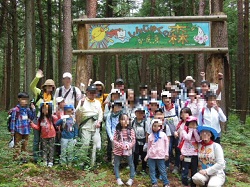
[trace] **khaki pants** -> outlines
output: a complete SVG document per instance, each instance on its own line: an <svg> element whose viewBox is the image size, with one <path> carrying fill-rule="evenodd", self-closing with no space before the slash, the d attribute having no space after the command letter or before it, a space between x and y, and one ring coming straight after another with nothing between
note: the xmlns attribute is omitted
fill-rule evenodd
<svg viewBox="0 0 250 187"><path fill-rule="evenodd" d="M221 174L214 175L210 176L205 176L199 173L196 173L192 178L193 181L196 185L203 186L208 182L207 187L220 187L224 184L225 180L225 175Z"/></svg>
<svg viewBox="0 0 250 187"><path fill-rule="evenodd" d="M90 131L86 129L83 129L82 127L81 134L81 140L83 148L86 150L86 155L85 153L86 157L89 151L88 147L93 144L90 142L93 142L93 137L95 133L94 131ZM94 145L92 149L91 163L92 167L95 163L96 159L96 148Z"/></svg>
<svg viewBox="0 0 250 187"><path fill-rule="evenodd" d="M15 160L18 159L19 155L20 157L21 152L27 154L28 154L27 151L27 147L29 136L30 135L23 135L19 133L15 132L14 137L14 143L15 153L14 158Z"/></svg>

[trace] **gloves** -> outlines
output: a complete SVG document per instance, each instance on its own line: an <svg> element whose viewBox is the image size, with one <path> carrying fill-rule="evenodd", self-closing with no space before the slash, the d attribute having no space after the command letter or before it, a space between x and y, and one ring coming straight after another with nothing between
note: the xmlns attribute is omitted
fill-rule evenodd
<svg viewBox="0 0 250 187"><path fill-rule="evenodd" d="M147 152L148 144L149 143L145 143L143 147L143 152Z"/></svg>

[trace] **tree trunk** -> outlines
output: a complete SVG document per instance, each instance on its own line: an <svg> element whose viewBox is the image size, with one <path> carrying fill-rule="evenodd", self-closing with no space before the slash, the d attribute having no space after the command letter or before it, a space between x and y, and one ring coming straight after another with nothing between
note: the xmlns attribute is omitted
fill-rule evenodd
<svg viewBox="0 0 250 187"><path fill-rule="evenodd" d="M53 79L53 65L52 42L52 2L51 0L47 0L47 31L47 54L46 71L46 79Z"/></svg>
<svg viewBox="0 0 250 187"><path fill-rule="evenodd" d="M0 30L0 36L2 36L3 27L3 23L5 22L6 13L7 7L6 9L7 5L7 1L9 0L3 0L1 4L1 10L0 25L1 25Z"/></svg>
<svg viewBox="0 0 250 187"><path fill-rule="evenodd" d="M72 25L71 22L72 22L71 15L71 0L64 0L63 5L63 72L72 72L72 49L71 32Z"/></svg>
<svg viewBox="0 0 250 187"><path fill-rule="evenodd" d="M32 92L30 88L30 84L32 81L35 75L35 29L34 6L34 1L32 0L26 0L25 3L25 47L25 54L26 74L26 92L28 92L30 96L32 96Z"/></svg>
<svg viewBox="0 0 250 187"><path fill-rule="evenodd" d="M11 90L13 90L11 95L11 106L17 103L17 96L20 90L20 65L18 55L18 27L17 6L17 2L16 0L12 0L11 2L12 16L12 43L13 41L12 55L13 73L10 74L13 75L12 78Z"/></svg>
<svg viewBox="0 0 250 187"><path fill-rule="evenodd" d="M63 62L64 64L63 59L63 36L61 30L62 32L62 0L59 0L58 7L59 7L58 12L59 21L58 24L58 38L59 36L58 43L58 59L57 66L58 74L57 81L60 85L61 82L59 81L62 79L63 73Z"/></svg>
<svg viewBox="0 0 250 187"><path fill-rule="evenodd" d="M236 109L241 111L238 113L241 114L243 109L243 103L245 99L245 98L241 95L245 93L245 86L243 82L241 81L244 81L244 77L242 76L244 72L244 49L244 30L243 26L244 22L243 15L243 0L239 0L237 1L238 19L238 23L237 27L238 35L237 58L236 73L235 77L236 91Z"/></svg>
<svg viewBox="0 0 250 187"><path fill-rule="evenodd" d="M115 55L116 61L116 79L119 78L121 78L120 69L119 62L120 64L119 59L119 55L117 54Z"/></svg>
<svg viewBox="0 0 250 187"><path fill-rule="evenodd" d="M43 10L41 3L41 0L37 0L36 3L37 1L37 6L39 18L40 38L41 36L40 45L40 52L39 65L39 69L43 70L44 72L45 70L45 57L46 43L45 28L45 24L42 10ZM44 79L43 77L43 81L40 81L39 81L37 86L41 88L42 82L44 82L45 77Z"/></svg>
<svg viewBox="0 0 250 187"><path fill-rule="evenodd" d="M204 53L199 53L197 56L198 61L198 65L197 69L198 67L197 72L198 70L197 79L197 86L199 86L199 84L202 80L201 76L199 76L200 72L205 72L205 60ZM199 9L198 14L199 16L203 16L205 14L206 0L200 0L199 3Z"/></svg>
<svg viewBox="0 0 250 187"><path fill-rule="evenodd" d="M224 74L225 74L224 69L224 65L225 57L226 59L225 54L211 54L209 58L208 59L206 69L206 78L209 82L214 83L218 83L218 73L220 72ZM228 42L227 35L228 37L227 30L227 26L226 22L212 22L211 27L211 41L212 47L226 47L228 46ZM221 3L217 0L211 0L211 5L212 15L219 15L224 14L222 8ZM226 97L225 91L225 87L228 86L228 82L223 81L223 85L224 84L221 94L221 98L220 105L222 109L225 113L227 113L226 102L228 95L228 93Z"/></svg>

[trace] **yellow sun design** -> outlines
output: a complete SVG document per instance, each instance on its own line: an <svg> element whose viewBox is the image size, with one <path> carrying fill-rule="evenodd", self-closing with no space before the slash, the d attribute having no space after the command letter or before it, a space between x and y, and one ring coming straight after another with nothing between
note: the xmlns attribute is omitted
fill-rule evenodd
<svg viewBox="0 0 250 187"><path fill-rule="evenodd" d="M90 43L90 48L108 48L108 42L113 42L113 40L109 37L107 36L106 32L109 30L108 25L92 25L91 27L91 31L90 38L91 36Z"/></svg>

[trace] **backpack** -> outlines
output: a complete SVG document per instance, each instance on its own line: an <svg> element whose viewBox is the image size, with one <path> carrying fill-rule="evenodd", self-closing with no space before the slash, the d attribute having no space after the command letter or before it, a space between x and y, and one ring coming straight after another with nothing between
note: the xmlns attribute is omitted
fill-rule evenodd
<svg viewBox="0 0 250 187"><path fill-rule="evenodd" d="M10 128L11 122L11 117L14 110L16 111L16 114L15 119L18 119L19 117L19 106L18 108L17 106L13 108L8 111L7 124L7 128L9 132L11 132Z"/></svg>
<svg viewBox="0 0 250 187"><path fill-rule="evenodd" d="M45 91L41 90L40 94L37 95L36 99L34 99L34 104L36 107L37 102L41 99L43 99L44 92Z"/></svg>
<svg viewBox="0 0 250 187"><path fill-rule="evenodd" d="M76 90L74 86L70 87L73 89L73 93L72 98L74 97L74 106L76 109ZM62 86L61 88L60 86L59 91L58 97L62 97ZM68 93L66 93L63 97L65 100L68 95Z"/></svg>

